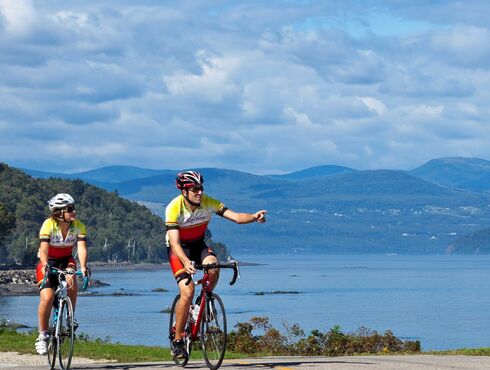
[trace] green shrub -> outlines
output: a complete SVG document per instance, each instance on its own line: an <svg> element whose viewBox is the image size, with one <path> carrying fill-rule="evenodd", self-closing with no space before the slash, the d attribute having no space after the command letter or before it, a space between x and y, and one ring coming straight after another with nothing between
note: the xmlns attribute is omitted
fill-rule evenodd
<svg viewBox="0 0 490 370"><path fill-rule="evenodd" d="M297 323L290 327L287 323L283 323L287 335L281 335L280 331L270 326L268 317L253 317L249 322L235 324L236 331L232 331L229 335L228 347L229 351L251 354L270 355L283 355L330 356L377 353L421 352L420 341L404 341L398 338L389 330L382 335L365 327L361 327L357 331L345 334L341 330L340 326L335 326L325 333L317 329L311 331L307 337ZM260 333L254 335L254 331Z"/></svg>

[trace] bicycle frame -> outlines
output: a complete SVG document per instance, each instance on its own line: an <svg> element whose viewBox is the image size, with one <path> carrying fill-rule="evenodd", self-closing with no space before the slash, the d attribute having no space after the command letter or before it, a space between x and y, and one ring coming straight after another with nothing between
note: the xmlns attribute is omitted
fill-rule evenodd
<svg viewBox="0 0 490 370"><path fill-rule="evenodd" d="M48 348L48 364L50 369L54 368L56 361L58 356L61 369L66 370L70 368L74 345L73 310L71 299L68 295L68 286L67 275L71 275L73 279L77 276L83 276L82 270L74 271L66 271L52 267L45 275L41 287L45 287L48 275L57 275L59 283L54 293L54 299L52 308L52 322L50 326L50 330L51 336ZM84 284L82 289L86 289L88 285L88 277L85 277ZM61 349L61 343L68 343L68 347L64 347L63 352ZM68 332L66 330L67 328L65 320L69 321Z"/></svg>
<svg viewBox="0 0 490 370"><path fill-rule="evenodd" d="M79 276L84 276L81 270L73 272L69 272L56 268L52 267L48 273L43 280L43 284L45 284L46 276L49 274L58 275L59 282L58 286L55 291L54 294L53 309L58 310L54 301L58 301L58 307L60 307L61 302L66 299L69 299L68 294L68 283L66 279L66 275ZM88 283L88 277L84 277L84 284L81 290L86 290ZM55 336L59 336L59 326L57 321L56 327Z"/></svg>
<svg viewBox="0 0 490 370"><path fill-rule="evenodd" d="M195 265L195 269L201 269L204 273L202 278L192 284L202 286L199 295L196 299L196 303L200 303L199 310L194 321L192 318L193 313L189 311L187 320L185 324L182 338L187 348L188 357L182 358L173 357L177 365L183 367L188 363L193 343L200 340L204 358L209 369L214 370L218 369L223 359L226 348L226 317L223 303L221 299L217 294L213 292L213 287L210 280L209 270L220 268L232 268L234 272L230 285L234 284L239 276L238 262L218 263L219 262L203 265ZM172 351L172 344L175 337L175 310L180 298L180 293L174 299L170 313L169 328L169 335L171 350ZM220 341L209 341L210 336L219 336L221 332L223 336ZM185 283L188 286L191 282L193 277L191 274Z"/></svg>
<svg viewBox="0 0 490 370"><path fill-rule="evenodd" d="M200 299L199 301L200 303L199 309L198 316L196 320L190 324L191 328L191 341L197 340L204 311L206 300L206 295L212 293L213 288L209 279L209 275L208 271L212 269L221 268L232 268L234 272L233 277L229 284L233 286L239 276L238 262L225 264L215 263L203 265L195 265L195 269L202 269L204 273L202 278L195 282L194 281L194 285L201 285L201 290L199 295ZM185 284L189 285L192 280L192 276L190 276Z"/></svg>
<svg viewBox="0 0 490 370"><path fill-rule="evenodd" d="M205 304L206 299L205 295L211 293L212 289L210 281L208 272L205 272L201 279L194 283L196 286L201 284L201 291L199 295L199 305L200 305L197 318L195 322L191 322L190 327L191 325L191 340L194 341L198 339L198 335L203 315Z"/></svg>

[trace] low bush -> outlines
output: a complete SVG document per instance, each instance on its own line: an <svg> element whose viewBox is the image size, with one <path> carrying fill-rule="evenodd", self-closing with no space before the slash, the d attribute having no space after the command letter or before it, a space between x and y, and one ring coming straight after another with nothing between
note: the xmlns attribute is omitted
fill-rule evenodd
<svg viewBox="0 0 490 370"><path fill-rule="evenodd" d="M284 322L285 335L271 326L267 317L253 317L249 322L235 324L235 329L228 334L228 350L242 353L275 356L285 355L326 356L331 356L373 353L417 353L421 351L420 341L404 341L398 338L389 330L382 334L364 327L359 328L356 332L349 333L343 333L338 325L324 333L315 328L307 337L303 330L296 324L292 326Z"/></svg>

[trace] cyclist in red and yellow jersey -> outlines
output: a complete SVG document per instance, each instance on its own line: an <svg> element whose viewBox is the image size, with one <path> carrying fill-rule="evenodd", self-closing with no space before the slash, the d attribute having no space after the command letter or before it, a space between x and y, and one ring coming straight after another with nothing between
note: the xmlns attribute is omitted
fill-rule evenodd
<svg viewBox="0 0 490 370"><path fill-rule="evenodd" d="M36 279L39 285L40 293L40 301L38 311L39 333L35 346L38 353L43 355L47 354L48 336L47 332L50 313L54 298L54 289L57 285L57 277L49 275L44 286L40 287L43 280L50 267L75 271L78 267L72 253L76 245L78 249L78 255L81 265L82 272L85 276L89 273L87 267L87 259L88 255L86 243L86 229L83 223L78 220L75 211L75 201L69 194L61 193L56 195L47 202L51 213L50 217L44 221L39 234L40 244L38 255L39 259L36 269ZM67 275L68 289L68 294L75 310L76 299L78 291L76 277Z"/></svg>
<svg viewBox="0 0 490 370"><path fill-rule="evenodd" d="M207 227L213 213L239 224L257 222L261 223L265 222L266 210L261 210L253 214L243 213L236 213L217 200L204 194L203 184L204 180L201 174L195 171L186 171L178 174L176 180L177 189L181 190L181 194L172 200L167 206L165 222L167 230L166 234L167 248L171 267L179 287L181 297L176 308L176 329L173 356L184 359L187 355L182 339L182 335L190 306L194 295L194 284L185 285L187 278L196 272L192 262L203 264L218 262L213 250L205 244L204 238ZM213 285L217 283L219 276L219 271L210 271L210 279Z"/></svg>

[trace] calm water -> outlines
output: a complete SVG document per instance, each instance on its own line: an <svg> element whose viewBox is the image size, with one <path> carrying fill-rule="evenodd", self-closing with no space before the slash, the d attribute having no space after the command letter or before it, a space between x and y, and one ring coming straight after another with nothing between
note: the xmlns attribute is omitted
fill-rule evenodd
<svg viewBox="0 0 490 370"><path fill-rule="evenodd" d="M345 331L353 331L362 326L382 332L390 328L397 337L420 340L424 350L490 346L490 287L490 256L280 256L242 257L243 260L265 264L257 266L245 266L240 269L242 277L233 288L228 285L232 271L223 271L217 291L224 299L230 328L237 322L247 321L254 316L268 316L275 327L281 328L284 321L290 324L298 323L307 333L316 328L325 331L337 324ZM94 272L94 278L109 283L110 287L96 289L101 292L114 292L122 288L133 296L80 297L77 312L80 330L92 336L104 338L109 335L112 340L130 344L167 345L166 335L168 315L160 312L166 306L170 305L177 290L169 269L156 271L136 271ZM0 317L36 327L37 297L0 297ZM274 291L295 291L301 294L254 295L257 292L270 292ZM151 290L162 287L171 290L166 293L156 293Z"/></svg>

